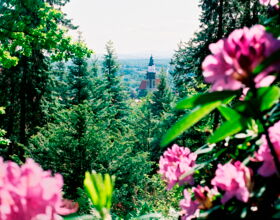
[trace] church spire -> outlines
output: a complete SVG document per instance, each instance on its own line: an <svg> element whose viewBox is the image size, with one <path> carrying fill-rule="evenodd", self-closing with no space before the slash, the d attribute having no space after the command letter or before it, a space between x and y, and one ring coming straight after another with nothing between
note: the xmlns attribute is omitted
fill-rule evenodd
<svg viewBox="0 0 280 220"><path fill-rule="evenodd" d="M154 64L153 56L151 55L150 57L149 66L153 66Z"/></svg>

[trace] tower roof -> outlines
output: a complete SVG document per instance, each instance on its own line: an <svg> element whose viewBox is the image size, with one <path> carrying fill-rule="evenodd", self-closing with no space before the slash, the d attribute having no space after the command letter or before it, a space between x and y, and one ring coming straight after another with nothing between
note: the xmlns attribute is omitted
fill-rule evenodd
<svg viewBox="0 0 280 220"><path fill-rule="evenodd" d="M154 64L153 56L151 55L149 63L149 66L153 66Z"/></svg>

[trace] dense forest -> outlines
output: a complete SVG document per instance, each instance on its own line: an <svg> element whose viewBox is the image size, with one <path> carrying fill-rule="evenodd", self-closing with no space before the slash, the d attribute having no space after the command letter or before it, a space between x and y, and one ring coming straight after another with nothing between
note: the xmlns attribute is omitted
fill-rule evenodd
<svg viewBox="0 0 280 220"><path fill-rule="evenodd" d="M201 66L206 57L214 51L209 50L209 45L229 36L233 30L266 23L268 18L274 16L278 13L275 8L268 9L257 0L200 0L200 28L189 42L179 42L172 59L155 59L157 76L160 80L157 88L141 95L138 87L146 75L149 59L118 59L117 49L111 40L105 45L106 53L98 59L94 54L94 48L88 48L81 35L76 42L67 33L78 29L61 9L70 0L2 0L0 4L0 62L1 66L0 77L0 154L4 161L13 161L24 168L27 158L31 158L45 170L51 170L52 174L59 173L63 178L63 197L78 204L77 215L85 215L85 219L95 219L91 215L99 216L96 211L103 210L88 198L88 192L84 185L85 173L94 171L99 174L108 174L115 179L112 203L109 207L111 213L109 218L100 214L103 219L137 219L144 215L143 219L178 219L182 214L179 202L182 198L183 185L177 184L168 190L159 167L159 163L165 150L177 144L188 148L193 152L204 146L210 136L225 121L223 111L215 109L200 121L180 132L172 130L172 126L187 114L191 113L191 109L179 108L176 103L186 97L194 96L209 91L209 85L205 83ZM200 184L210 183L210 177L214 172L217 164L227 162L230 155L236 159L236 151L225 152L216 150L210 155L205 154L197 161L204 162L210 160L213 155L218 155L219 160L208 162L209 166L195 172L205 179ZM0 219L36 219L34 218L6 217L2 199L0 200ZM223 216L231 215L231 209L223 206ZM170 131L178 134L167 141ZM221 148L228 140L215 144ZM220 214L214 214L215 218L219 220ZM231 107L239 98L234 98ZM0 193L3 185L0 180ZM238 141L232 142L241 145Z"/></svg>

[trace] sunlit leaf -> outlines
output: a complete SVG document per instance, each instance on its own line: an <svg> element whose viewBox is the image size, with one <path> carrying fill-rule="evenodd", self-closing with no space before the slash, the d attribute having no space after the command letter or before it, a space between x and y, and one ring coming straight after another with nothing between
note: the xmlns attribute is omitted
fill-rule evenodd
<svg viewBox="0 0 280 220"><path fill-rule="evenodd" d="M204 145L198 149L194 152L196 155L207 153L213 150L214 146L215 145L208 146L210 145L206 144Z"/></svg>
<svg viewBox="0 0 280 220"><path fill-rule="evenodd" d="M233 135L243 130L246 126L246 124L247 124L245 119L237 118L236 119L230 120L223 123L213 134L208 140L208 143L216 143L220 141L225 139L225 138Z"/></svg>
<svg viewBox="0 0 280 220"><path fill-rule="evenodd" d="M218 109L221 114L226 120L230 120L234 118L240 118L241 116L238 112L231 108L224 105L220 106L219 105Z"/></svg>
<svg viewBox="0 0 280 220"><path fill-rule="evenodd" d="M275 86L271 86L273 87L269 87L259 88L257 92L260 100L260 110L263 111L270 109L271 107L277 103L280 97L280 91L279 87Z"/></svg>
<svg viewBox="0 0 280 220"><path fill-rule="evenodd" d="M188 97L178 102L178 103L175 108L179 110L188 109L193 108L199 105L203 105L211 103L211 102L220 101L224 103L226 103L231 100L239 93L241 93L238 91L219 91L215 92L207 93L195 95L191 97Z"/></svg>
<svg viewBox="0 0 280 220"><path fill-rule="evenodd" d="M216 108L222 104L221 101L217 101L206 105L197 107L191 112L185 116L172 126L167 132L163 138L161 142L161 146L165 146L167 145L177 137L185 131L195 124L201 119L212 111Z"/></svg>
<svg viewBox="0 0 280 220"><path fill-rule="evenodd" d="M193 174L195 172L203 168L209 164L209 162L203 162L205 163L198 164L191 169L187 172L181 175L179 179L179 180L183 180L184 179L188 176Z"/></svg>
<svg viewBox="0 0 280 220"><path fill-rule="evenodd" d="M63 217L64 220L92 220L95 218L93 216L89 215L84 215L80 216L76 215L72 216L73 215L69 216Z"/></svg>

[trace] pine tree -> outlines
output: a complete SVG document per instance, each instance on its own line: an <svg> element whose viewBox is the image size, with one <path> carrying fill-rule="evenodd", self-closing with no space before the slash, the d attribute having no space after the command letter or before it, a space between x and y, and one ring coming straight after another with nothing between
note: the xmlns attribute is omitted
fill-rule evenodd
<svg viewBox="0 0 280 220"><path fill-rule="evenodd" d="M161 68L160 75L160 82L158 86L156 91L154 91L151 97L152 106L151 107L152 113L154 117L160 118L164 113L169 112L172 107L173 102L174 100L174 96L171 91L168 84L167 79L167 73L162 69Z"/></svg>
<svg viewBox="0 0 280 220"><path fill-rule="evenodd" d="M80 104L84 102L82 101L88 100L90 99L92 82L87 68L87 61L83 58L75 57L77 58L72 59L73 65L69 67L68 82L69 87L71 104Z"/></svg>
<svg viewBox="0 0 280 220"><path fill-rule="evenodd" d="M128 97L127 91L125 91L124 87L121 81L120 76L118 76L119 66L115 53L112 41L109 41L106 45L106 54L104 55L103 66L102 70L105 81L104 91L102 91L103 95L103 100L105 103L104 109L106 110L108 114L107 118L108 124L109 129L113 129L116 132L120 132L120 133L124 132L125 128L125 119L128 114L128 107L127 103Z"/></svg>
<svg viewBox="0 0 280 220"><path fill-rule="evenodd" d="M183 42L179 43L178 49L173 56L172 63L175 69L170 73L173 75L176 89L180 96L183 97L187 95L186 88L186 84L191 80L188 76L188 74L195 74L201 83L203 80L201 69L201 65L206 56L210 53L208 48L211 43L217 42L221 38L225 37L235 29L244 27L245 26L251 26L260 22L262 17L266 16L266 12L264 12L258 0L234 0L230 1L222 0L200 0L200 5L202 12L200 18L200 30L196 33L194 38L187 43Z"/></svg>
<svg viewBox="0 0 280 220"><path fill-rule="evenodd" d="M69 28L71 25L62 12L41 0L23 1L14 1L2 0L0 7L1 20L0 23L0 35L1 53L5 55L0 57L0 61L4 68L3 75L1 73L0 84L5 84L8 80L11 87L7 89L7 93L0 95L6 97L1 100L1 104L7 107L7 119L4 120L4 124L13 143L18 141L22 144L27 144L27 140L32 134L36 133L36 126L42 126L45 122L45 114L48 110L42 108L43 98L49 90L48 88L50 67L50 63L55 60L60 60L64 58L68 58L75 54L81 56L88 55L90 51L86 49L84 45L77 44L73 44L70 38L65 36L65 30L61 28L62 24ZM52 4L63 5L66 1L55 0L57 1L46 1ZM7 60L7 53L10 58Z"/></svg>

